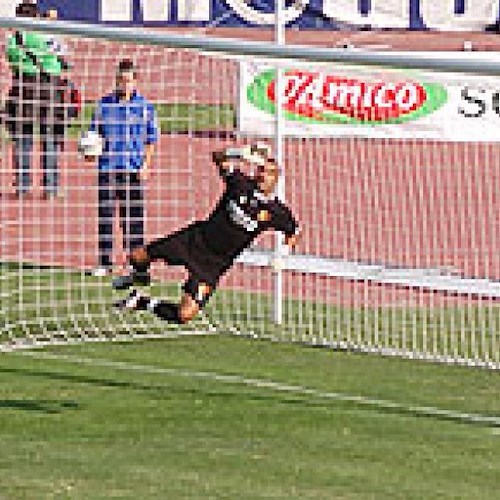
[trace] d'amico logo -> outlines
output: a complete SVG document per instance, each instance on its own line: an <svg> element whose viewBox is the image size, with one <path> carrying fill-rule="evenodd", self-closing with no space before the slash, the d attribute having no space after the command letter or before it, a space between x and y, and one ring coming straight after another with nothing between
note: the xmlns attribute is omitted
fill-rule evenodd
<svg viewBox="0 0 500 500"><path fill-rule="evenodd" d="M416 119L429 114L440 108L447 101L447 91L442 85L433 83L422 83L408 79L381 81L369 81L330 74L297 70L284 71L284 87L283 108L287 119L323 123L375 124L400 123ZM258 108L269 113L275 113L276 93L276 74L274 70L259 73L247 90L247 95L250 102Z"/></svg>

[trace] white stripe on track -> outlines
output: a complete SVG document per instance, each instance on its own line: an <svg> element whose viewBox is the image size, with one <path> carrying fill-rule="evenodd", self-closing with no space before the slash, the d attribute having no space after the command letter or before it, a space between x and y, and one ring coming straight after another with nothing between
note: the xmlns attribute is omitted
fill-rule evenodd
<svg viewBox="0 0 500 500"><path fill-rule="evenodd" d="M293 394L328 400L353 403L360 406L403 413L420 417L433 417L465 423L478 424L484 424L489 426L500 427L500 416L491 416L473 413L467 413L427 406L407 405L387 400L368 398L363 396L351 395L343 393L323 391L298 385L291 385L264 379L249 378L239 375L227 375L214 372L193 371L173 368L169 368L123 362L99 358L90 358L37 351L19 351L14 354L35 358L67 362L76 364L134 372L165 375L196 379L202 379L227 384L242 385L250 387L266 389L277 392Z"/></svg>

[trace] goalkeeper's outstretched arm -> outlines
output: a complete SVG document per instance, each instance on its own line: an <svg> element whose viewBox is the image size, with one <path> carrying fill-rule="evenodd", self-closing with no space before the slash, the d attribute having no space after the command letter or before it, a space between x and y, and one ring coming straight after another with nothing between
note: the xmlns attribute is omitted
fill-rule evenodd
<svg viewBox="0 0 500 500"><path fill-rule="evenodd" d="M218 167L221 172L227 170L228 167L229 169L229 164L228 159L226 155L225 150L221 150L217 151L212 152L212 159L215 165Z"/></svg>
<svg viewBox="0 0 500 500"><path fill-rule="evenodd" d="M292 252L295 248L300 238L300 233L299 233L291 235L285 236L285 244L288 248L289 252Z"/></svg>
<svg viewBox="0 0 500 500"><path fill-rule="evenodd" d="M220 174L224 177L227 174L231 172L234 167L234 162L236 161L243 160L245 157L247 148L240 148L230 147L222 150L214 151L212 154L212 159L215 164L219 169Z"/></svg>

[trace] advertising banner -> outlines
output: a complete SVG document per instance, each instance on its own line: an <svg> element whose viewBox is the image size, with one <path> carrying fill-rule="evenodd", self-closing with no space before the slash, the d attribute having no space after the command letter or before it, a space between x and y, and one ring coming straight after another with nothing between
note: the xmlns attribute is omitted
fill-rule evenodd
<svg viewBox="0 0 500 500"><path fill-rule="evenodd" d="M330 65L302 65L292 63L283 68L282 94L283 110L283 131L285 135L303 137L354 137L402 139L434 139L440 141L463 141L500 142L500 78L493 77L357 67L337 67ZM240 133L272 136L274 132L276 94L276 69L254 61L242 61L240 68L240 98L238 116ZM490 58L492 53L474 56Z"/></svg>
<svg viewBox="0 0 500 500"><path fill-rule="evenodd" d="M498 23L500 10L500 0L334 0L286 0L285 16L288 27L327 29L360 29L381 28L481 31ZM37 0L42 9L57 8L61 19L84 21L94 23L115 23L127 25L175 26L182 25L247 27L273 25L275 0L64 0ZM0 0L0 16L14 16L15 7L21 0Z"/></svg>

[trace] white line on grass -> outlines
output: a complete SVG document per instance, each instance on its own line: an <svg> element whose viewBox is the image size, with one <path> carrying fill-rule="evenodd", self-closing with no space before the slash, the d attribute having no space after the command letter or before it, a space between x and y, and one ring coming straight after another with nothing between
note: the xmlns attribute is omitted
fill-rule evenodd
<svg viewBox="0 0 500 500"><path fill-rule="evenodd" d="M243 385L250 387L266 389L277 392L288 393L322 399L354 403L361 406L410 414L420 417L434 417L466 423L483 424L491 426L500 427L500 417L471 413L458 412L451 410L425 406L409 405L386 400L376 399L336 392L328 392L297 385L291 385L264 379L247 378L241 375L227 375L214 372L193 371L173 368L168 368L130 363L98 358L91 358L35 351L19 351L17 354L34 358L54 360L97 367L115 369L124 371L166 375L189 378L202 379L228 384Z"/></svg>

